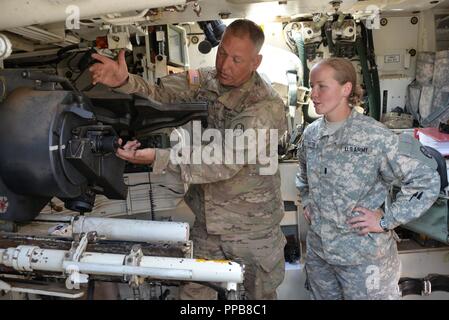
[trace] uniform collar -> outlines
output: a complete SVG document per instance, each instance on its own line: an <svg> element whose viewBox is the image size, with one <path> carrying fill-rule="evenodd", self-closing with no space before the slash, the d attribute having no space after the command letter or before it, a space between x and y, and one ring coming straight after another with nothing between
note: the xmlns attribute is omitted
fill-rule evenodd
<svg viewBox="0 0 449 320"><path fill-rule="evenodd" d="M330 139L335 140L336 144L340 145L341 144L345 142L346 133L349 131L351 126L354 119L357 115L358 112L353 107L352 110L350 114L346 120L339 129L334 132ZM320 123L318 124L319 138L320 139L325 136L329 136L327 132L324 117L320 119Z"/></svg>
<svg viewBox="0 0 449 320"><path fill-rule="evenodd" d="M241 106L242 101L246 98L248 94L254 86L259 76L255 71L250 79L240 86L241 87L233 88L225 87L221 85L216 77L216 72L215 70L212 81L207 81L205 85L206 89L214 92L219 95L218 100L222 104L229 109L235 109Z"/></svg>
<svg viewBox="0 0 449 320"><path fill-rule="evenodd" d="M356 108L352 108L352 110L349 116L345 122L340 129L336 131L334 135L336 140L336 145L340 145L344 144L347 140L348 136L349 136L348 133L351 129L354 119L358 116L358 112L354 109Z"/></svg>

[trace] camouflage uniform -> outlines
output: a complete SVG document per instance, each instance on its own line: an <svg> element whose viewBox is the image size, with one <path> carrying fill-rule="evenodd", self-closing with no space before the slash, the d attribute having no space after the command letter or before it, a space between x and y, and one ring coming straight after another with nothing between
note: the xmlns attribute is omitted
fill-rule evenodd
<svg viewBox="0 0 449 320"><path fill-rule="evenodd" d="M410 136L403 135L397 136L378 122L353 110L347 120L330 135L323 119L317 120L307 127L301 140L298 153L299 167L296 183L301 195L304 207L308 206L311 216L311 224L307 239L306 271L310 280L312 298L321 299L388 299L399 298L398 283L400 272L400 266L397 250L392 231L381 233L370 233L365 236L359 236L356 230L351 230L347 220L356 215L352 210L356 207L364 207L371 210L377 210L384 204L391 184L395 181L401 182L401 189L394 204L386 209L384 218L390 230L421 216L433 203L439 194L440 184L438 173L422 159L427 159L420 151L419 143Z"/></svg>
<svg viewBox="0 0 449 320"><path fill-rule="evenodd" d="M192 233L195 257L214 259L232 259L245 263L245 274L244 285L249 299L276 299L276 288L282 282L284 275L284 258L283 251L286 241L280 229L280 223L284 214L280 188L280 175L278 170L272 175L259 175L260 164L181 164L175 165L170 162L170 150L156 149L156 157L153 166L154 173L172 172L179 173L182 180L190 186L185 198L186 202L195 214L195 221ZM139 77L131 75L127 84L115 90L127 93L144 93L163 103L183 102L205 100L209 102L208 128L213 128L221 130L238 128L249 129L278 129L280 138L286 129L284 104L274 90L255 73L251 79L238 88L225 88L217 81L215 69L207 68L189 72L176 74L162 78L159 86L151 86ZM184 290L182 297L210 297L198 293L193 290ZM235 149L234 153L248 151Z"/></svg>

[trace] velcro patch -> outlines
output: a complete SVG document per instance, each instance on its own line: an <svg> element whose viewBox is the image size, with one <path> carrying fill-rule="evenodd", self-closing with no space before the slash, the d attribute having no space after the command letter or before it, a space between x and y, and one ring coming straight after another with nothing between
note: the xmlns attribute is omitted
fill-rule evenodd
<svg viewBox="0 0 449 320"><path fill-rule="evenodd" d="M427 165L431 168L436 170L438 165L436 161L429 153L421 144L421 143L412 136L404 133L399 135L399 141L398 150L399 154L415 159Z"/></svg>

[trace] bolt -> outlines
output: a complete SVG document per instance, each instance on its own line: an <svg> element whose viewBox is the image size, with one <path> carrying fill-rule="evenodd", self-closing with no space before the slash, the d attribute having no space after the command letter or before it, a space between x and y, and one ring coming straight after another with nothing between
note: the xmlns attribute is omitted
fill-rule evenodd
<svg viewBox="0 0 449 320"><path fill-rule="evenodd" d="M230 17L231 13L229 12L220 12L219 15L221 19L228 19Z"/></svg>

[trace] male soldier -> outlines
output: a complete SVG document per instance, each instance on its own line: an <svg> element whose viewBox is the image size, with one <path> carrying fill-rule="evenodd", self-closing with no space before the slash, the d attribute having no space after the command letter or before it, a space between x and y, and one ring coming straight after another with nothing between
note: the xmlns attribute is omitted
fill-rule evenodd
<svg viewBox="0 0 449 320"><path fill-rule="evenodd" d="M286 241L279 225L284 213L280 187L280 176L277 167L272 175L260 175L258 164L170 164L170 150L154 149L136 149L141 145L136 141L126 143L124 150L118 150L117 156L134 163L153 164L153 172L159 174L165 171L179 172L182 180L191 186L184 199L195 214L195 221L192 232L195 256L199 258L237 260L245 265L244 284L247 299L276 299L276 289L284 279L284 262L283 251ZM223 131L227 129L277 129L280 138L286 129L284 105L281 99L256 71L261 62L262 57L259 53L264 41L264 34L260 27L248 20L236 20L227 27L217 51L216 67L172 75L162 78L158 86L150 85L138 76L128 74L123 52L119 53L118 63L94 53L94 58L103 63L91 67L93 83L102 83L125 93L143 93L163 103L205 100L209 102L208 127ZM210 299L216 295L212 290L197 284L188 284L181 289L181 299ZM233 149L234 155L243 150ZM268 148L270 140L266 137Z"/></svg>

